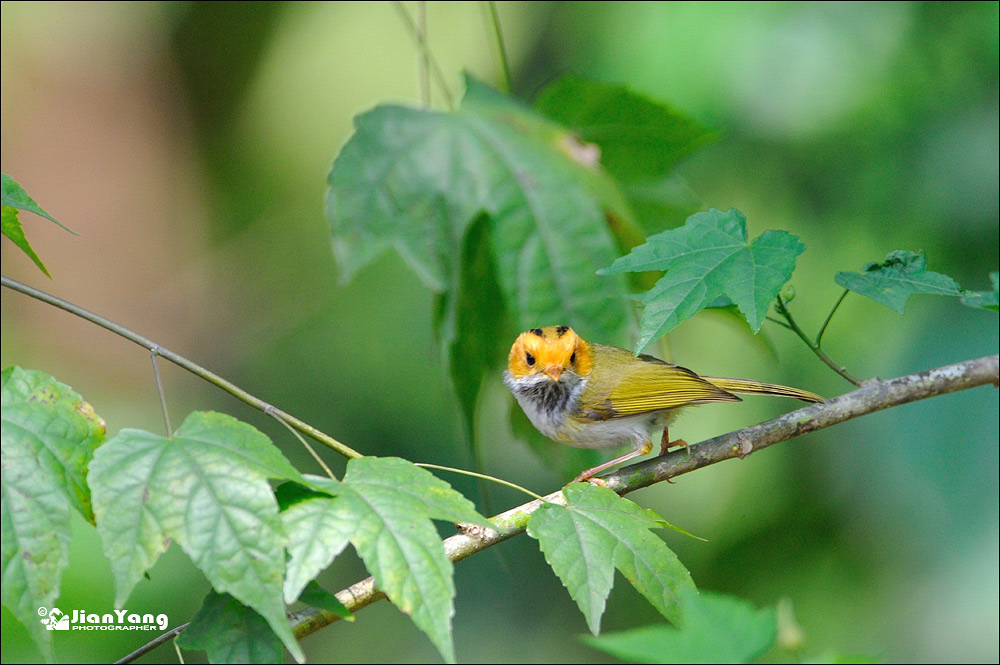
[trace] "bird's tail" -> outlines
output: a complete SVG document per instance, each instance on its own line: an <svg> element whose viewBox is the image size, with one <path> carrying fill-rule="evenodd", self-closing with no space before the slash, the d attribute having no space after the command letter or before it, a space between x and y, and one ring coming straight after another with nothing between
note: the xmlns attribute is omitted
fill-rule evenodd
<svg viewBox="0 0 1000 665"><path fill-rule="evenodd" d="M793 398L815 403L824 402L823 398L813 393L803 390L780 385L749 380L714 377L701 377L723 390L735 393L771 395Z"/></svg>

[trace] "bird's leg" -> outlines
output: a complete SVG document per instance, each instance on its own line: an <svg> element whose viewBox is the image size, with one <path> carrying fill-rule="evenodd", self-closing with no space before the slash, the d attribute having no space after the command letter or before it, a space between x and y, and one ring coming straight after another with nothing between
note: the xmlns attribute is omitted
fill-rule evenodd
<svg viewBox="0 0 1000 665"><path fill-rule="evenodd" d="M627 453L594 467L586 470L576 477L572 482L578 482L589 481L598 485L604 486L603 480L596 478L591 478L596 474L620 463L638 456L648 454L652 449L653 445L651 439L646 439L646 441Z"/></svg>
<svg viewBox="0 0 1000 665"><path fill-rule="evenodd" d="M670 441L668 431L668 426L664 426L663 433L661 439L661 449L660 456L665 455L671 447L676 447L683 446L688 456L690 456L690 448L688 443L684 439L679 439L672 442Z"/></svg>

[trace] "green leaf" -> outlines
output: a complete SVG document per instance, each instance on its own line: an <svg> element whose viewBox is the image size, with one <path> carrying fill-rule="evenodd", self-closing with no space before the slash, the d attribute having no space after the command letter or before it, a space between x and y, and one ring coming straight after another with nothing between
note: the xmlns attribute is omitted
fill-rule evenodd
<svg viewBox="0 0 1000 665"><path fill-rule="evenodd" d="M454 648L451 635L454 589L451 563L446 557L439 536L430 519L488 524L469 502L442 480L401 458L364 458L349 460L346 473L335 498L316 498L293 505L286 513L297 512L285 521L290 534L290 570L295 570L299 580L315 575L350 541L374 577L379 589L428 636L447 662L454 662ZM305 480L311 484L317 480L309 475ZM332 554L323 556L323 548Z"/></svg>
<svg viewBox="0 0 1000 665"><path fill-rule="evenodd" d="M545 504L531 516L527 526L528 535L538 540L547 561L582 611L593 635L598 634L607 597L613 585L614 570L618 569L654 607L672 622L679 622L681 594L686 590L696 591L690 575L671 550L648 529L663 527L664 522L653 512L639 507L608 489L585 483L573 483L562 490L568 505Z"/></svg>
<svg viewBox="0 0 1000 665"><path fill-rule="evenodd" d="M101 447L93 459L90 478L98 529L116 581L116 607L122 605L137 582L173 540L179 544L219 593L228 593L258 612L300 663L303 656L286 620L282 592L286 539L268 478L280 478L302 482L302 478L262 432L229 416L216 413L198 412L190 414L171 439L139 430L124 430Z"/></svg>
<svg viewBox="0 0 1000 665"><path fill-rule="evenodd" d="M567 75L541 91L535 106L549 117L572 129L582 141L597 145L600 149L600 163L614 176L623 182L648 181L665 175L678 161L698 148L715 140L716 135L667 105L650 99L623 86L611 85Z"/></svg>
<svg viewBox="0 0 1000 665"><path fill-rule="evenodd" d="M45 275L51 278L51 275L28 241L25 235L18 216L16 209L8 206L2 206L0 209L0 232L7 237L28 256Z"/></svg>
<svg viewBox="0 0 1000 665"><path fill-rule="evenodd" d="M342 619L351 622L355 621L355 617L339 599L332 593L323 588L316 581L310 581L305 587L302 592L299 599L304 603L315 608L325 610L340 617Z"/></svg>
<svg viewBox="0 0 1000 665"><path fill-rule="evenodd" d="M931 294L953 296L963 296L963 291L951 277L926 270L926 258L923 250L917 253L899 250L894 250L880 263L870 263L863 267L861 272L838 272L835 277L836 283L845 288L865 296L902 314L906 303L912 294Z"/></svg>
<svg viewBox="0 0 1000 665"><path fill-rule="evenodd" d="M105 434L104 423L94 413L92 407L70 388L44 373L12 366L0 373L0 417L2 421L0 479L3 500L0 512L0 564L2 568L2 601L25 626L47 661L52 661L51 634L41 622L38 613L40 607L51 609L59 594L61 575L68 564L71 510L75 508L92 523L91 498L86 482L87 468L95 448L103 442Z"/></svg>
<svg viewBox="0 0 1000 665"><path fill-rule="evenodd" d="M683 620L679 628L663 625L652 626L595 637L585 637L586 643L615 657L629 662L650 663L749 663L770 648L774 642L776 634L775 611L771 608L760 610L737 598L707 593L686 592L682 598Z"/></svg>
<svg viewBox="0 0 1000 665"><path fill-rule="evenodd" d="M61 223L40 207L14 179L6 174L0 174L0 206L4 206L29 211L46 218L74 235L79 235Z"/></svg>
<svg viewBox="0 0 1000 665"><path fill-rule="evenodd" d="M489 219L481 215L471 226L465 237L460 269L450 289L438 299L437 336L442 345L449 375L462 412L465 436L476 455L473 439L475 433L474 416L483 378L492 374L498 374L513 335L502 334L510 325L502 304L503 296L498 283L488 233Z"/></svg>
<svg viewBox="0 0 1000 665"><path fill-rule="evenodd" d="M228 594L221 594L213 590L206 596L202 606L190 623L176 638L176 645L182 649L206 651L210 663L282 663L284 658L282 644L263 617Z"/></svg>
<svg viewBox="0 0 1000 665"><path fill-rule="evenodd" d="M316 493L313 498L302 500L282 511L281 519L289 539L287 548L289 555L283 589L285 602L291 604L299 598L303 588L334 560L347 545L356 525L352 516L343 510L343 506L327 497Z"/></svg>
<svg viewBox="0 0 1000 665"><path fill-rule="evenodd" d="M489 218L490 247L505 307L522 329L539 325L539 320L569 324L585 335L613 343L623 343L628 326L628 310L620 297L626 285L623 279L604 281L595 276L596 269L610 262L617 252L616 242L606 223L605 212L628 217L612 182L579 157L577 141L565 130L470 78L460 111L444 113L393 106L381 106L355 119L356 131L335 160L329 177L328 210L335 253L347 278L391 246L396 249L429 287L440 293L449 290L460 267L463 240L474 220L484 214Z"/></svg>
<svg viewBox="0 0 1000 665"><path fill-rule="evenodd" d="M760 329L771 302L791 276L797 256L806 248L797 237L782 231L766 231L752 242L748 242L745 217L734 208L727 212L711 209L689 217L685 226L650 236L645 243L599 272L605 274L662 270L667 272L642 299L645 306L636 353L640 352L653 341L702 309L719 304L721 296L726 296L737 306L755 333Z"/></svg>
<svg viewBox="0 0 1000 665"><path fill-rule="evenodd" d="M969 307L986 309L994 311L1000 311L1000 286L998 286L998 277L1000 277L1000 273L996 272L991 272L990 277L992 285L992 291L981 291L977 292L969 291L964 291L960 301Z"/></svg>

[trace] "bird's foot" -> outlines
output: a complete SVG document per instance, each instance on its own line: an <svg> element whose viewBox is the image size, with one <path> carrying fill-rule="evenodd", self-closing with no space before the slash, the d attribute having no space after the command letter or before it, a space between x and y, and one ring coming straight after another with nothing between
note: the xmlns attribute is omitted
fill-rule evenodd
<svg viewBox="0 0 1000 665"><path fill-rule="evenodd" d="M665 438L661 441L661 447L660 456L664 455L668 453L670 449L683 447L685 450L687 455L690 456L690 446L685 440L681 439L670 441Z"/></svg>

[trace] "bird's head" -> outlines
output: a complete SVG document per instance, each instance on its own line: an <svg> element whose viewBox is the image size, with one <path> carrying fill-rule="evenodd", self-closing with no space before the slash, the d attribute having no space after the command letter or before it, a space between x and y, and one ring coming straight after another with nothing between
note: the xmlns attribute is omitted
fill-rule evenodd
<svg viewBox="0 0 1000 665"><path fill-rule="evenodd" d="M567 379L565 375L583 378L590 374L593 364L593 351L591 345L580 337L568 326L561 325L530 329L520 334L512 346L508 359L508 372L516 380L543 376L554 382Z"/></svg>

